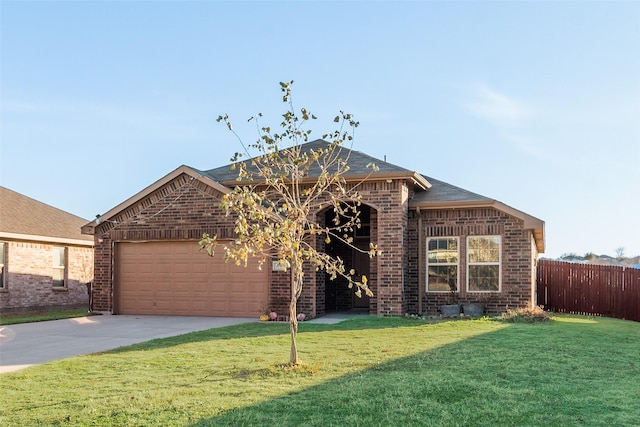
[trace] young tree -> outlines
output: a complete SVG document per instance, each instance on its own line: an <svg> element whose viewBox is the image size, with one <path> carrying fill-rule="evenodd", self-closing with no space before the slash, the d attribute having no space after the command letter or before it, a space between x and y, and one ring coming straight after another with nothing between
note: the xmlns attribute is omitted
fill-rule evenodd
<svg viewBox="0 0 640 427"><path fill-rule="evenodd" d="M218 117L218 122L224 122L240 143L248 160L242 161L243 153L236 153L231 160L238 173L236 187L222 198L222 207L235 218L235 241L224 246L226 260L245 265L250 257L258 257L261 266L267 259L274 257L286 271L291 272L289 315L291 339L290 364L299 364L296 340L298 330L297 301L302 292L304 280L304 264L308 263L318 272L325 271L332 281L339 276L344 277L359 298L363 292L373 297L365 276L357 277L353 269L348 270L343 261L317 249L316 239L321 238L327 243L338 239L358 251L353 244L354 230L360 227L360 213L361 197L357 188L366 178L356 182L348 182L345 177L349 170L348 150L342 150L343 143L353 140L353 132L359 123L349 114L342 111L334 119L337 129L322 136L327 146L313 150L304 150L302 144L307 143L312 132L304 126L316 117L305 108L294 109L291 92L293 81L279 83L284 94L282 100L287 106L278 132L259 123L262 114L248 120L256 122L259 137L256 142L247 146L234 130L228 115ZM216 237L205 234L200 241L201 249L213 256L217 244ZM335 216L329 225L318 221L315 215L330 208ZM379 253L376 245L370 244L368 253L371 258ZM378 169L374 164L369 164L370 174Z"/></svg>

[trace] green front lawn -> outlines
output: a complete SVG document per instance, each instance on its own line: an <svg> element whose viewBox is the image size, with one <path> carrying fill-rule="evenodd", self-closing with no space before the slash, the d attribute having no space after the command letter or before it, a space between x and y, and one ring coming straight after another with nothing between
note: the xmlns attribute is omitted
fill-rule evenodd
<svg viewBox="0 0 640 427"><path fill-rule="evenodd" d="M53 309L27 313L13 314L0 314L0 325L5 325L53 320L81 317L87 316L89 315L88 308L75 308L71 309Z"/></svg>
<svg viewBox="0 0 640 427"><path fill-rule="evenodd" d="M604 318L556 316L552 322L536 324L473 320L426 323L420 320L400 318L359 318L335 325L301 324L298 344L304 367L287 368L289 346L288 325L269 323L245 324L153 341L100 354L58 361L1 376L0 426L66 425L171 426L421 426L631 426L640 423L640 323Z"/></svg>

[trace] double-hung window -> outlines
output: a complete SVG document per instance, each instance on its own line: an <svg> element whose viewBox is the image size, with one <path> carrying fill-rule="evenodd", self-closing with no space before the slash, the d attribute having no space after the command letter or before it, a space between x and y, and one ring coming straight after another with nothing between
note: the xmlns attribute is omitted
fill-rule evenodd
<svg viewBox="0 0 640 427"><path fill-rule="evenodd" d="M6 264L7 244L4 242L0 242L0 289L5 289L6 285L6 277L7 273Z"/></svg>
<svg viewBox="0 0 640 427"><path fill-rule="evenodd" d="M501 288L501 240L500 236L469 236L467 239L467 290L473 292L499 292Z"/></svg>
<svg viewBox="0 0 640 427"><path fill-rule="evenodd" d="M55 246L57 247L53 247L53 271L52 275L54 288L64 288L66 285L66 277L67 255L67 251L65 247L59 247Z"/></svg>
<svg viewBox="0 0 640 427"><path fill-rule="evenodd" d="M459 261L458 238L455 237L427 238L427 291L436 292L450 292L458 290L458 263Z"/></svg>

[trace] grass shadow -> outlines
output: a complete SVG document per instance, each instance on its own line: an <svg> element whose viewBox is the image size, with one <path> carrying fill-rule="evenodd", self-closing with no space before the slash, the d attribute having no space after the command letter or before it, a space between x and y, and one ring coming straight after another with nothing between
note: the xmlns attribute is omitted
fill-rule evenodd
<svg viewBox="0 0 640 427"><path fill-rule="evenodd" d="M288 367L288 325L280 324L239 325L153 342L138 351L87 356L55 362L4 376L0 416L1 425L190 425L199 426L276 424L285 426L430 425L436 426L567 425L633 425L640 415L636 402L640 396L639 384L640 327L637 323L610 319L558 316L557 321L538 324L491 322L483 320L428 323L417 319L395 318L356 319L334 325L304 324L298 339L300 354L307 365Z"/></svg>
<svg viewBox="0 0 640 427"><path fill-rule="evenodd" d="M246 426L274 424L285 426L378 426L401 425L448 426L460 425L477 426L512 426L633 425L640 417L640 410L636 403L640 393L640 385L637 380L640 370L637 360L640 338L640 328L620 330L619 326L609 327L610 323L596 320L574 321L570 317L565 322L538 324L510 324L501 329L398 359L250 406L235 408L219 416L195 422L192 426ZM247 384L270 375L275 383L288 373L258 370L244 373ZM293 373L300 376L315 375L308 369Z"/></svg>

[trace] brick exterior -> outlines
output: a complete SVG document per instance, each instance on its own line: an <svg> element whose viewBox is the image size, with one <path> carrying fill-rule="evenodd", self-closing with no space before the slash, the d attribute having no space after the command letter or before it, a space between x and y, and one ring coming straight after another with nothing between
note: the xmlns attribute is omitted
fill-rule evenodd
<svg viewBox="0 0 640 427"><path fill-rule="evenodd" d="M113 266L116 261L114 252L116 242L160 240L172 241L181 240L193 240L195 244L204 233L215 234L221 239L233 238L233 222L219 206L221 201L222 193L184 174L173 180L113 217L99 224L95 231L95 273L92 311L109 313L114 311L113 279L114 275Z"/></svg>
<svg viewBox="0 0 640 427"><path fill-rule="evenodd" d="M449 292L426 292L426 242L428 237L459 237L459 300L460 304L471 303L483 303L489 313L503 312L508 308L522 307L535 302L535 263L537 252L532 233L524 228L523 221L492 208L478 208L474 209L451 209L412 211L410 216L409 251L409 268L411 272L407 291L409 300L408 313L438 314L440 306L448 302ZM482 235L501 235L501 292L467 292L467 258L466 237ZM420 305L418 295L422 295L422 301ZM418 236L421 229L422 235Z"/></svg>
<svg viewBox="0 0 640 427"><path fill-rule="evenodd" d="M370 242L378 245L382 253L370 260L369 285L374 293L369 304L369 313L377 315L399 315L419 312L436 314L441 303L448 297L447 293L427 293L419 289L425 286L426 263L419 260L426 255L426 237L431 236L459 236L461 240L460 266L461 302L471 302L486 298L488 294L473 294L465 292L466 277L464 239L469 235L502 235L502 293L489 295L488 310L495 312L502 311L506 308L526 305L533 297L534 262L537 256L531 232L525 230L522 221L492 208L470 209L423 210L419 213L408 205L412 194L412 184L404 179L366 181L357 187L364 204L370 207ZM95 273L92 310L100 312L113 312L114 244L125 241L192 240L195 244L203 233L217 234L219 239L233 238L233 220L219 207L221 195L217 190L186 174L182 174L98 225L95 231ZM305 265L305 285L298 303L298 311L313 317L324 315L327 305L327 287L340 285L328 282L324 274ZM272 271L270 275L270 295L267 310L274 310L283 315L288 314L290 283L290 273ZM324 251L324 241L318 240L315 247ZM264 268L271 268L271 263L267 262Z"/></svg>
<svg viewBox="0 0 640 427"><path fill-rule="evenodd" d="M33 311L49 308L76 307L89 306L89 295L87 285L93 279L93 248L86 246L72 245L66 244L16 240L3 240L6 244L5 287L0 290L0 308L3 313ZM62 288L53 287L53 247L67 247L66 285Z"/></svg>
<svg viewBox="0 0 640 427"><path fill-rule="evenodd" d="M371 276L372 288L375 295L370 308L371 314L384 315L400 315L406 312L406 302L403 291L407 261L406 256L405 241L407 237L409 188L405 180L393 180L392 182L376 181L364 183L359 189L363 202L375 209L375 214L372 214L370 239L382 251L380 255L372 260Z"/></svg>

